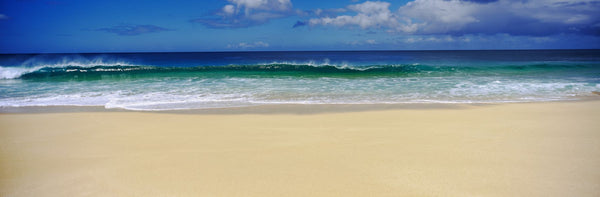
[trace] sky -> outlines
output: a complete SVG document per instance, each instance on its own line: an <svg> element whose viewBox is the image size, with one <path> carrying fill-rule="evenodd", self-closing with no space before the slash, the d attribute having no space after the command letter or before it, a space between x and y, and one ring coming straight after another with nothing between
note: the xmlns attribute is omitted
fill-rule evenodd
<svg viewBox="0 0 600 197"><path fill-rule="evenodd" d="M350 0L200 0L194 1L172 0L85 0L0 0L0 53L71 53L104 52L181 52L204 51L266 51L311 50L468 50L491 49L600 49L600 0L390 0L372 1Z"/></svg>

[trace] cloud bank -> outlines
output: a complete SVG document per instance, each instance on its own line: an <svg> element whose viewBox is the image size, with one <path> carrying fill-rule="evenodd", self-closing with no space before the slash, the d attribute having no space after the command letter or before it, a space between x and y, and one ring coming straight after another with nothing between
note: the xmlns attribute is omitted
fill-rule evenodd
<svg viewBox="0 0 600 197"><path fill-rule="evenodd" d="M345 8L351 12L343 15L319 17L309 19L307 24L311 26L330 26L367 29L382 29L391 33L419 34L423 35L440 34L458 35L473 34L500 34L542 36L566 33L600 36L600 1L576 0L531 0L527 1L515 0L416 0L391 11L389 2L377 1L368 1L358 4L350 5Z"/></svg>

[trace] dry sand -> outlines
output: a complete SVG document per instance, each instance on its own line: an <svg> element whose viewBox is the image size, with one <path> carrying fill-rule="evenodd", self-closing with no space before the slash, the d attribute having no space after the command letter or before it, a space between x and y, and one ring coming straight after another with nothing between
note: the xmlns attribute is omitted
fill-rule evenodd
<svg viewBox="0 0 600 197"><path fill-rule="evenodd" d="M600 101L577 102L510 104L428 109L404 109L302 114L277 113L249 114L189 114L122 112L0 113L0 196L460 196L600 196Z"/></svg>

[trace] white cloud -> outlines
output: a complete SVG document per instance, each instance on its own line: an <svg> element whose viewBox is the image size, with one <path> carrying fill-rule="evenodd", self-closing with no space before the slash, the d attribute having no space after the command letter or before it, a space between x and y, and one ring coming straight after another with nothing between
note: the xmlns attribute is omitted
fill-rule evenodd
<svg viewBox="0 0 600 197"><path fill-rule="evenodd" d="M588 23L592 20L598 21L598 17L600 16L600 2L596 1L580 0L537 0L535 1L513 2L509 1L503 2L503 6L513 10L516 15L523 16L527 16L544 22L551 23L573 24L584 23Z"/></svg>
<svg viewBox="0 0 600 197"><path fill-rule="evenodd" d="M0 14L0 20L3 19L8 19L8 17L6 15L2 14Z"/></svg>
<svg viewBox="0 0 600 197"><path fill-rule="evenodd" d="M396 17L389 9L390 3L386 2L374 2L368 1L361 4L351 5L346 8L357 13L356 15L352 16L347 15L343 15L335 17L331 17L315 18L309 20L309 25L323 25L346 26L353 25L358 26L364 29L374 27L392 27L397 25L397 21Z"/></svg>
<svg viewBox="0 0 600 197"><path fill-rule="evenodd" d="M237 7L244 7L252 9L255 8L259 8L259 7L264 5L267 2L264 0L228 0L228 1L237 5Z"/></svg>
<svg viewBox="0 0 600 197"><path fill-rule="evenodd" d="M309 19L308 24L312 26L321 25L326 26L330 25L339 27L350 26L357 26L363 29L376 28L383 28L388 30L388 32L398 32L413 33L419 29L419 25L412 22L409 18L401 16L397 13L393 12L389 9L391 3L378 1L367 1L363 3L347 6L348 10L356 12L356 15L351 16L349 15L343 15L335 17L326 17Z"/></svg>
<svg viewBox="0 0 600 197"><path fill-rule="evenodd" d="M476 31L470 33L482 33L496 32L504 30L504 33L535 33L537 29L541 31L557 31L557 28L569 29L565 26L586 24L598 20L600 4L596 3L588 3L584 0L538 0L521 1L511 0L501 0L485 3L478 3L474 1L450 0L416 0L407 4L398 9L399 14L411 19L411 21L419 21L419 33L437 33L460 32L463 30L472 31Z"/></svg>
<svg viewBox="0 0 600 197"><path fill-rule="evenodd" d="M226 47L228 48L237 49L241 49L258 48L262 48L269 47L269 44L265 42L260 41L256 41L258 42L250 43L243 42L236 44L230 44Z"/></svg>
<svg viewBox="0 0 600 197"><path fill-rule="evenodd" d="M421 23L421 31L427 33L444 32L453 31L461 29L467 24L479 22L479 21L474 15L486 4L481 4L457 0L418 0L408 3L397 11L406 17L411 18L418 19L425 22Z"/></svg>
<svg viewBox="0 0 600 197"><path fill-rule="evenodd" d="M235 6L231 5L228 5L224 6L222 10L224 14L225 13L227 15L233 15L235 12Z"/></svg>
<svg viewBox="0 0 600 197"><path fill-rule="evenodd" d="M330 17L314 18L309 20L309 25L325 25L323 26L331 25L340 27L345 26L358 26L364 29L371 28L385 28L392 32L400 32L411 33L424 30L429 32L434 31L444 31L461 29L464 25L479 21L470 14L476 10L475 6L479 4L455 0L417 0L409 3L399 9L398 12L392 12L389 8L391 3L378 1L367 1L363 3L347 6L347 9L356 12L356 15L343 15L335 17ZM412 17L426 22L418 23L413 22Z"/></svg>
<svg viewBox="0 0 600 197"><path fill-rule="evenodd" d="M294 10L292 10L292 4L290 0L227 0L230 4L223 6L216 14L217 17L213 16L194 19L190 22L200 23L212 28L237 28L246 27L263 24L272 19L280 18L294 14Z"/></svg>
<svg viewBox="0 0 600 197"><path fill-rule="evenodd" d="M513 35L529 35L540 36L553 34L568 33L600 34L600 28L594 24L600 24L600 2L585 0L530 0L526 1L516 0L414 0L394 11L389 10L390 3L381 1L367 1L363 3L346 6L348 10L356 13L352 15L327 16L309 19L307 24L314 26L359 27L363 29L384 29L388 32L395 33L424 34L452 34L456 35L473 34L492 34L505 33Z"/></svg>
<svg viewBox="0 0 600 197"><path fill-rule="evenodd" d="M231 10L235 9L237 13L243 8L245 15L250 15L252 10L265 10L284 11L292 9L292 4L290 0L227 0L233 4L233 5L230 4L225 6L223 10L227 7L231 8Z"/></svg>
<svg viewBox="0 0 600 197"><path fill-rule="evenodd" d="M316 9L314 12L314 14L318 16L322 14L323 12L323 10L321 9Z"/></svg>

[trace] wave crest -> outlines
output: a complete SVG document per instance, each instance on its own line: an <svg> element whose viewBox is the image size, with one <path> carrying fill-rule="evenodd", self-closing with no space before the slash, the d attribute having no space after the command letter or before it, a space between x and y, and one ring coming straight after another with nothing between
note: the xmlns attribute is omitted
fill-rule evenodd
<svg viewBox="0 0 600 197"><path fill-rule="evenodd" d="M9 64L7 65L0 65L0 79L15 79L20 78L25 74L51 70L59 71L64 68L87 68L98 67L133 66L127 62L106 56L101 56L92 58L88 58L78 55L70 55L59 58L55 58L44 55L39 55L19 62L15 65L10 63L5 62L2 64Z"/></svg>
<svg viewBox="0 0 600 197"><path fill-rule="evenodd" d="M238 76L263 74L280 75L330 76L354 74L379 75L394 75L436 70L441 71L450 70L453 68L436 68L427 66L411 65L384 65L362 66L358 67L352 66L318 65L296 64L277 64L243 65L213 66L181 67L166 67L148 66L126 65L116 64L106 65L87 65L83 66L73 65L47 66L34 68L10 67L0 67L0 73L2 73L2 79L37 79L53 77L73 77L107 75L132 75L157 74L164 76L168 76L179 73L184 73L197 76L206 73L219 73Z"/></svg>
<svg viewBox="0 0 600 197"><path fill-rule="evenodd" d="M40 65L36 67L0 67L0 79L40 79L54 77L72 78L75 77L95 77L107 75L141 76L145 74L154 74L151 76L171 76L183 73L195 76L201 76L205 73L241 76L247 75L258 76L279 76L283 75L304 76L408 76L416 75L421 76L444 76L458 74L466 75L475 74L510 74L516 72L522 73L527 72L552 71L576 68L584 68L589 67L584 65L565 65L541 64L519 65L485 66L476 67L462 66L433 66L414 64L396 65L344 66L330 65L296 64L275 63L271 64L247 65L209 66L185 67L166 67L131 65L124 63L113 63L95 62L88 64L80 64L69 62L68 63L51 65Z"/></svg>

